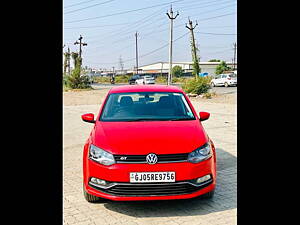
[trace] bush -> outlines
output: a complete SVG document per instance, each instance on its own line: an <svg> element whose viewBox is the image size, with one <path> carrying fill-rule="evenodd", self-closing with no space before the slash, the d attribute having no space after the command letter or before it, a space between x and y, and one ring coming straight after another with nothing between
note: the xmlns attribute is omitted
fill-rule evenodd
<svg viewBox="0 0 300 225"><path fill-rule="evenodd" d="M157 76L155 80L156 83L161 84L166 84L167 83L167 79L166 76Z"/></svg>
<svg viewBox="0 0 300 225"><path fill-rule="evenodd" d="M181 66L176 65L176 67L175 65L172 69L172 73L174 78L177 77L178 77L182 76L183 72L183 70Z"/></svg>
<svg viewBox="0 0 300 225"><path fill-rule="evenodd" d="M130 76L128 75L117 75L119 76L115 76L115 83L128 83Z"/></svg>
<svg viewBox="0 0 300 225"><path fill-rule="evenodd" d="M110 77L106 77L96 76L98 77L94 77L94 82L97 83L110 83Z"/></svg>
<svg viewBox="0 0 300 225"><path fill-rule="evenodd" d="M71 75L64 75L64 81L63 81L66 88L75 89L84 89L92 87L90 85L89 77L85 75L80 75L80 70L81 69L77 68L72 71Z"/></svg>
<svg viewBox="0 0 300 225"><path fill-rule="evenodd" d="M173 77L172 79L172 83L184 83L188 80L192 79L194 78L179 77L181 78Z"/></svg>
<svg viewBox="0 0 300 225"><path fill-rule="evenodd" d="M210 83L211 79L210 77L198 77L198 79L189 79L184 83L182 87L185 92L187 93L196 94L200 95L201 94L207 93L208 91L211 87Z"/></svg>
<svg viewBox="0 0 300 225"><path fill-rule="evenodd" d="M231 68L227 65L225 61L221 61L221 62L216 68L216 73L215 71L216 75L221 74L225 71L231 70Z"/></svg>

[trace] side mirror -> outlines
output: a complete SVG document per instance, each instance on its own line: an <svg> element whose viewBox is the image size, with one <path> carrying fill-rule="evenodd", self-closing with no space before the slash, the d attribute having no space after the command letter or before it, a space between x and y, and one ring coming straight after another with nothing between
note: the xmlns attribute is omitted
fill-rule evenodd
<svg viewBox="0 0 300 225"><path fill-rule="evenodd" d="M200 122L201 121L207 120L210 116L210 113L206 112L200 112L199 114L200 118Z"/></svg>
<svg viewBox="0 0 300 225"><path fill-rule="evenodd" d="M85 114L81 116L82 120L89 123L95 123L94 116L94 114L90 113L86 114Z"/></svg>

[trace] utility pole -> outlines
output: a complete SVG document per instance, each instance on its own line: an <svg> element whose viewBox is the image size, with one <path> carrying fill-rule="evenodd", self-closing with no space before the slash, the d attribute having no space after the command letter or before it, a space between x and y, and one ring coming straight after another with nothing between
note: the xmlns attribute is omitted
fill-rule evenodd
<svg viewBox="0 0 300 225"><path fill-rule="evenodd" d="M136 47L136 74L138 74L138 51L137 38L138 34L136 31L135 35Z"/></svg>
<svg viewBox="0 0 300 225"><path fill-rule="evenodd" d="M233 70L235 70L236 58L236 53L237 45L235 41L234 46L234 60L233 58L234 61L233 66Z"/></svg>
<svg viewBox="0 0 300 225"><path fill-rule="evenodd" d="M82 58L81 59L82 52L82 46L87 46L87 43L83 43L82 41L82 37L80 34L79 40L78 38L79 42L77 40L74 44L74 45L79 44L79 60L80 68L81 70Z"/></svg>
<svg viewBox="0 0 300 225"><path fill-rule="evenodd" d="M173 20L177 18L176 17L179 15L178 11L175 17L173 17L173 13L172 6L171 4L170 11L170 15L169 12L166 13L170 20L170 36L169 53L169 71L167 85L170 85L172 81L172 52L173 36Z"/></svg>
<svg viewBox="0 0 300 225"><path fill-rule="evenodd" d="M196 25L193 27L192 21L189 18L189 26L186 25L186 29L187 27L191 32L192 48L192 52L194 64L194 68L196 79L198 79L198 75L200 71L199 60L197 56L196 47L195 42L194 33L193 31L198 24L196 20Z"/></svg>
<svg viewBox="0 0 300 225"><path fill-rule="evenodd" d="M67 62L68 74L70 75L71 70L70 69L70 61L71 55L69 47L68 48L68 54L67 52L68 57Z"/></svg>
<svg viewBox="0 0 300 225"><path fill-rule="evenodd" d="M64 74L66 74L67 70L69 75L70 73L70 55L71 57L70 52L69 46L67 52L64 53L65 58L64 63Z"/></svg>

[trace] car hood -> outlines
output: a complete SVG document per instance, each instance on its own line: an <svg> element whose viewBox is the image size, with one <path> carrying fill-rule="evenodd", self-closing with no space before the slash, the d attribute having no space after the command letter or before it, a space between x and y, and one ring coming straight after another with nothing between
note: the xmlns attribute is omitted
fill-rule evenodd
<svg viewBox="0 0 300 225"><path fill-rule="evenodd" d="M185 153L190 152L201 146L207 142L208 138L199 120L191 120L187 121L143 121L137 122L105 122L97 121L92 134L92 143L97 146L105 150L114 154L146 154L150 153L163 154L168 154Z"/></svg>

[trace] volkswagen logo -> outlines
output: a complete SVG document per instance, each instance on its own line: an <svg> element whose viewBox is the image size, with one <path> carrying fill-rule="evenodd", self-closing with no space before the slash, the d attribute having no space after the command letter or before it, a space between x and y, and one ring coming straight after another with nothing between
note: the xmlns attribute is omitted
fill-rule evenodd
<svg viewBox="0 0 300 225"><path fill-rule="evenodd" d="M146 156L146 160L148 164L156 164L158 160L158 158L156 154L152 153L151 153Z"/></svg>

